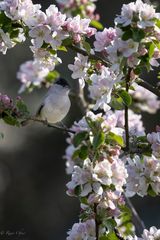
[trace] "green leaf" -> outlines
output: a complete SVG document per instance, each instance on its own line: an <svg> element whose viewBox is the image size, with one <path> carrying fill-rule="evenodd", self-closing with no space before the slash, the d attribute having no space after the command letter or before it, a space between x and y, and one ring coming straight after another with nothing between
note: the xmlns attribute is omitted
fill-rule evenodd
<svg viewBox="0 0 160 240"><path fill-rule="evenodd" d="M124 104L127 106L130 106L132 103L132 97L131 96L127 91L123 90L121 91L119 91L118 94L122 99Z"/></svg>
<svg viewBox="0 0 160 240"><path fill-rule="evenodd" d="M59 78L60 74L55 70L50 72L49 72L45 79L46 79L47 82L52 83L58 78Z"/></svg>
<svg viewBox="0 0 160 240"><path fill-rule="evenodd" d="M16 39L18 37L19 33L19 29L12 29L11 33L10 34L11 39Z"/></svg>
<svg viewBox="0 0 160 240"><path fill-rule="evenodd" d="M73 161L74 160L79 157L80 149L76 149L78 150L75 150L72 156Z"/></svg>
<svg viewBox="0 0 160 240"><path fill-rule="evenodd" d="M147 140L147 136L139 136L138 138L137 136L137 141L141 142L145 142L146 144Z"/></svg>
<svg viewBox="0 0 160 240"><path fill-rule="evenodd" d="M110 104L113 109L120 110L124 109L124 106L123 101L121 97L112 97L112 99L111 104Z"/></svg>
<svg viewBox="0 0 160 240"><path fill-rule="evenodd" d="M7 17L3 11L1 12L0 13L0 24L1 28L4 24L4 26L7 25L11 25L11 19Z"/></svg>
<svg viewBox="0 0 160 240"><path fill-rule="evenodd" d="M93 28L94 27L99 30L103 30L104 27L103 26L99 21L93 20L92 20L90 24Z"/></svg>
<svg viewBox="0 0 160 240"><path fill-rule="evenodd" d="M94 149L98 149L102 144L104 144L105 139L105 135L102 131L100 132L95 136L94 135L93 143L93 147Z"/></svg>
<svg viewBox="0 0 160 240"><path fill-rule="evenodd" d="M96 123L90 118L89 117L85 117L86 120L88 125L91 129L94 129L96 127Z"/></svg>
<svg viewBox="0 0 160 240"><path fill-rule="evenodd" d="M153 43L151 43L149 48L149 52L148 55L149 53L149 58L152 58L153 54L154 54L155 46Z"/></svg>
<svg viewBox="0 0 160 240"><path fill-rule="evenodd" d="M76 147L78 147L82 142L83 141L87 139L88 137L88 132L84 131L78 133L74 136L73 141L73 145Z"/></svg>
<svg viewBox="0 0 160 240"><path fill-rule="evenodd" d="M137 67L133 70L136 75L140 75L142 71L143 70L139 67Z"/></svg>
<svg viewBox="0 0 160 240"><path fill-rule="evenodd" d="M160 42L156 42L155 44L158 49L160 50Z"/></svg>
<svg viewBox="0 0 160 240"><path fill-rule="evenodd" d="M123 137L112 132L110 132L108 136L109 139L114 141L118 143L120 146L124 147L124 142Z"/></svg>
<svg viewBox="0 0 160 240"><path fill-rule="evenodd" d="M79 157L83 160L85 160L88 156L88 147L83 145L79 150Z"/></svg>
<svg viewBox="0 0 160 240"><path fill-rule="evenodd" d="M123 234L124 236L133 235L134 231L134 226L132 222L132 214L130 208L126 207L128 206L122 205L120 206L119 207L121 211L121 213L119 217L118 217L120 220L120 226L119 224L118 228L121 232L121 227L123 230Z"/></svg>
<svg viewBox="0 0 160 240"><path fill-rule="evenodd" d="M157 196L157 195L154 191L151 185L149 185L147 192L151 197L153 197Z"/></svg>
<svg viewBox="0 0 160 240"><path fill-rule="evenodd" d="M58 50L61 51L67 52L68 51L66 47L64 46L60 46L59 45Z"/></svg>
<svg viewBox="0 0 160 240"><path fill-rule="evenodd" d="M157 25L160 29L160 19L157 19L156 22L156 27Z"/></svg>
<svg viewBox="0 0 160 240"><path fill-rule="evenodd" d="M101 235L100 240L108 240L108 237L106 236L102 236Z"/></svg>
<svg viewBox="0 0 160 240"><path fill-rule="evenodd" d="M6 123L13 126L19 126L19 121L18 123L17 119L10 115L6 115L3 119L5 123Z"/></svg>
<svg viewBox="0 0 160 240"><path fill-rule="evenodd" d="M106 219L105 222L102 223L106 225L105 226L109 232L113 232L115 228L117 225L116 221L114 219L110 218L111 219Z"/></svg>
<svg viewBox="0 0 160 240"><path fill-rule="evenodd" d="M132 30L132 37L133 41L138 42L139 42L143 39L145 38L145 34L144 30L136 28Z"/></svg>
<svg viewBox="0 0 160 240"><path fill-rule="evenodd" d="M79 196L81 193L81 187L79 185L75 187L74 191L75 195Z"/></svg>
<svg viewBox="0 0 160 240"><path fill-rule="evenodd" d="M83 42L83 46L87 52L89 54L90 54L91 48L90 44L87 42Z"/></svg>
<svg viewBox="0 0 160 240"><path fill-rule="evenodd" d="M65 38L62 42L62 46L67 46L72 45L72 39L68 38L66 40Z"/></svg>
<svg viewBox="0 0 160 240"><path fill-rule="evenodd" d="M21 115L26 117L27 116L29 115L29 112L27 107L25 103L20 99L21 100L17 100L16 102L16 106Z"/></svg>
<svg viewBox="0 0 160 240"><path fill-rule="evenodd" d="M133 34L131 29L129 29L129 30L125 32L122 36L122 40L125 41L131 39L132 39L132 34Z"/></svg>
<svg viewBox="0 0 160 240"><path fill-rule="evenodd" d="M106 240L119 240L115 233L113 232L111 232L107 234L107 236Z"/></svg>

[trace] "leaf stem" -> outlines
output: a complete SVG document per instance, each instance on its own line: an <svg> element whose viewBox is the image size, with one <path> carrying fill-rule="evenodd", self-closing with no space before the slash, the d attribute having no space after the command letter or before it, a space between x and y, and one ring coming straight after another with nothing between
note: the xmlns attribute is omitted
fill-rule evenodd
<svg viewBox="0 0 160 240"><path fill-rule="evenodd" d="M85 56L89 56L87 57L91 60L101 61L104 66L108 67L110 64L110 63L104 60L104 59L97 55L93 54L89 54L84 50L74 45L68 45L70 46L66 46L69 48L76 52L77 52Z"/></svg>

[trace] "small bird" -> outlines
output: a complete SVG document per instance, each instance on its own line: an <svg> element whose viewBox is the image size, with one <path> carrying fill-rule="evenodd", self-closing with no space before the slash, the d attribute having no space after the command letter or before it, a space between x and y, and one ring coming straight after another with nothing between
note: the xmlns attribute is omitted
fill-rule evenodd
<svg viewBox="0 0 160 240"><path fill-rule="evenodd" d="M66 80L62 78L60 78L52 85L54 86L51 86L46 95L36 114L36 118L46 121L51 124L54 124L62 121L65 117L69 111L71 104L69 97L70 87ZM30 121L31 120L26 120L21 123L23 127L24 126L27 125Z"/></svg>

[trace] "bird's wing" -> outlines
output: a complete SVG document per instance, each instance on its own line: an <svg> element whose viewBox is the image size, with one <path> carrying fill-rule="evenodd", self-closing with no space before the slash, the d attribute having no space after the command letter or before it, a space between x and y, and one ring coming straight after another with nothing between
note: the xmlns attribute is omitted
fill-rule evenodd
<svg viewBox="0 0 160 240"><path fill-rule="evenodd" d="M40 116L42 108L44 107L44 104L45 103L41 104L36 113L37 118L39 116Z"/></svg>

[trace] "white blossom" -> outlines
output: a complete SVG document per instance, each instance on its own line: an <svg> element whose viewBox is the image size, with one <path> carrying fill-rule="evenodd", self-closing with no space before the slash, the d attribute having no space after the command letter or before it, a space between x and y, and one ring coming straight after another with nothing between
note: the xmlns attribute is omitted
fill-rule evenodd
<svg viewBox="0 0 160 240"><path fill-rule="evenodd" d="M152 155L151 157L144 156L142 160L137 154L133 159L129 158L127 159L128 163L127 167L128 175L127 183L126 188L126 195L130 197L136 194L137 194L143 197L143 196L147 195L147 191L150 185L152 189L157 195L160 193L160 163L159 159L156 159L156 157Z"/></svg>
<svg viewBox="0 0 160 240"><path fill-rule="evenodd" d="M101 52L101 51L105 50L106 47L110 45L111 42L115 39L116 35L116 30L113 28L108 28L110 29L103 28L105 29L101 32L97 32L95 35L95 37L96 41L94 43L95 51Z"/></svg>
<svg viewBox="0 0 160 240"><path fill-rule="evenodd" d="M15 44L10 38L8 33L4 33L4 32L1 28L0 31L0 51L4 54L6 54L7 49L9 49L15 46Z"/></svg>
<svg viewBox="0 0 160 240"><path fill-rule="evenodd" d="M99 108L104 109L104 111L109 110L110 108L108 105L111 99L111 95L112 89L114 84L121 79L121 76L117 76L112 70L108 68L103 66L101 69L101 70L100 74L93 73L90 77L91 83L89 86L90 97L95 100L96 100L96 103L94 107L94 110L96 110Z"/></svg>
<svg viewBox="0 0 160 240"><path fill-rule="evenodd" d="M121 24L124 26L132 25L132 22L136 22L138 27L144 29L148 27L153 27L155 24L154 19L159 18L160 14L156 12L153 6L142 2L141 0L137 0L134 4L134 2L128 4L124 4L122 7L121 15L116 18L115 21L116 24Z"/></svg>
<svg viewBox="0 0 160 240"><path fill-rule="evenodd" d="M133 86L135 90L134 91L130 90L130 92L132 96L136 101L135 105L143 111L144 111L155 114L157 110L160 109L160 101L159 101L157 96L148 90L142 87L135 83L134 82Z"/></svg>
<svg viewBox="0 0 160 240"><path fill-rule="evenodd" d="M32 39L33 37L33 43L36 48L38 48L42 47L42 46L44 42L48 42L49 36L50 38L51 31L50 27L47 25L39 25L35 27L29 31L29 34Z"/></svg>
<svg viewBox="0 0 160 240"><path fill-rule="evenodd" d="M44 80L47 75L48 75L49 71L49 69L40 64L41 63L36 60L32 61L28 61L21 65L18 73L17 74L17 78L21 81L22 85L19 91L20 93L26 90L26 88L28 88L33 85L36 86L40 86L40 85Z"/></svg>
<svg viewBox="0 0 160 240"><path fill-rule="evenodd" d="M69 64L68 67L71 71L73 71L72 75L71 75L73 79L80 79L81 81L81 87L83 88L85 85L85 81L84 81L88 76L87 72L90 66L90 64L88 60L88 56L83 56L83 55L78 53L76 57L75 56L74 66L73 64Z"/></svg>
<svg viewBox="0 0 160 240"><path fill-rule="evenodd" d="M130 135L135 135L140 136L145 135L143 124L142 119L141 121L142 116L140 114L136 114L131 110L128 111L129 123L129 127ZM115 114L117 118L117 126L123 128L124 128L124 123L125 125L124 118L124 111L122 110L117 110L116 109Z"/></svg>
<svg viewBox="0 0 160 240"><path fill-rule="evenodd" d="M67 240L96 240L95 233L95 220L93 219L91 219L84 222L75 223L72 228L68 233L69 237L68 235Z"/></svg>
<svg viewBox="0 0 160 240"><path fill-rule="evenodd" d="M148 134L147 135L147 139L151 144L151 146L153 153L156 157L160 157L160 132L153 132Z"/></svg>

